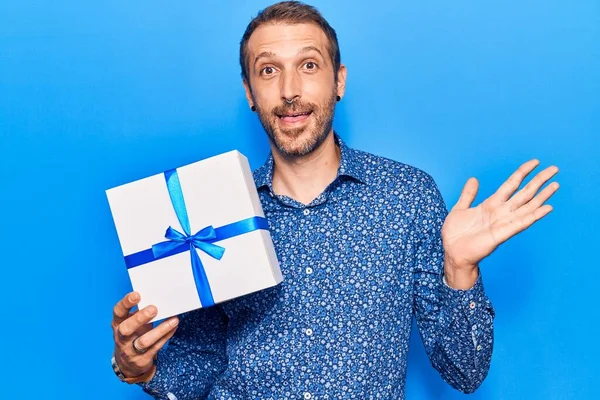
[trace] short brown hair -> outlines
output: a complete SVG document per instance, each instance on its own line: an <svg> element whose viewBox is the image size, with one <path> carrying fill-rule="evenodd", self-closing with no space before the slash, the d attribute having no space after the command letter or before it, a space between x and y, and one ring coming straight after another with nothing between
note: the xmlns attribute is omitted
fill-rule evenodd
<svg viewBox="0 0 600 400"><path fill-rule="evenodd" d="M256 17L251 21L247 27L240 43L240 62L242 78L249 84L247 57L247 46L249 39L252 34L260 25L279 22L295 24L308 23L314 23L322 29L329 41L328 51L334 67L334 77L337 82L337 73L340 67L341 61L340 52L336 33L335 31L316 8L298 1L283 1L272 5L260 11Z"/></svg>

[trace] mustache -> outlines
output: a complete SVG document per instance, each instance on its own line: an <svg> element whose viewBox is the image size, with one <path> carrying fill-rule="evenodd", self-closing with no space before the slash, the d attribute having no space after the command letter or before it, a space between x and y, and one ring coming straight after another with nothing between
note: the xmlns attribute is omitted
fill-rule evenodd
<svg viewBox="0 0 600 400"><path fill-rule="evenodd" d="M318 108L315 104L301 101L302 100L295 100L291 105L284 101L282 105L273 108L273 113L277 115L281 115L289 113L302 113L309 112L313 111Z"/></svg>

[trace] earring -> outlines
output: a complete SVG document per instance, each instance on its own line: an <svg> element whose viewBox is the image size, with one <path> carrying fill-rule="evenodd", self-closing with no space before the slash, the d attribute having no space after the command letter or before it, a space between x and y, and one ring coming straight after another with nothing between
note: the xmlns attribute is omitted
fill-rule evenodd
<svg viewBox="0 0 600 400"><path fill-rule="evenodd" d="M252 104L251 109L254 113L256 111L256 107L253 105Z"/></svg>
<svg viewBox="0 0 600 400"><path fill-rule="evenodd" d="M341 98L338 94L338 96L336 96L337 103L338 102L342 99Z"/></svg>

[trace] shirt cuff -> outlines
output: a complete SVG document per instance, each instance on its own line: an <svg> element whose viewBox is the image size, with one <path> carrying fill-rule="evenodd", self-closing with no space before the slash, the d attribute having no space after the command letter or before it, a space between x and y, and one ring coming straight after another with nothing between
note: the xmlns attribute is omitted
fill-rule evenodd
<svg viewBox="0 0 600 400"><path fill-rule="evenodd" d="M445 278L445 274L442 275L442 280L445 285L450 288L453 289L455 289L450 286L449 284L448 286L447 280ZM456 289L454 290L459 290L457 289ZM468 289L466 290L471 290L469 289Z"/></svg>
<svg viewBox="0 0 600 400"><path fill-rule="evenodd" d="M159 358L156 362L156 369L155 373L153 377L150 381L146 382L141 382L137 383L145 392L157 398L164 398L166 392L168 392L168 379L164 374L164 368L159 367L160 353Z"/></svg>
<svg viewBox="0 0 600 400"><path fill-rule="evenodd" d="M454 289L447 284L443 274L441 278L442 282L440 286L442 305L445 323L443 325L449 326L454 318L458 316L465 316L471 323L477 321L482 312L489 312L493 318L494 314L493 307L484 290L481 272L472 288L468 289Z"/></svg>

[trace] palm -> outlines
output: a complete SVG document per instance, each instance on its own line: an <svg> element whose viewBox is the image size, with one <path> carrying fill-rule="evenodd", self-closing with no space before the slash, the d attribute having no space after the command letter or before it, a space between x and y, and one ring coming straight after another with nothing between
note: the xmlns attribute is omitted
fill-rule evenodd
<svg viewBox="0 0 600 400"><path fill-rule="evenodd" d="M558 190L558 183L554 182L536 195L542 185L558 172L557 167L550 167L537 174L522 190L514 194L524 179L538 164L538 160L531 160L523 165L491 196L475 207L470 207L477 193L478 183L476 179L472 178L466 183L459 200L448 215L442 229L442 238L446 255L455 265L466 266L475 266L484 258L490 254L502 243L527 228L550 212L553 207L543 204Z"/></svg>

